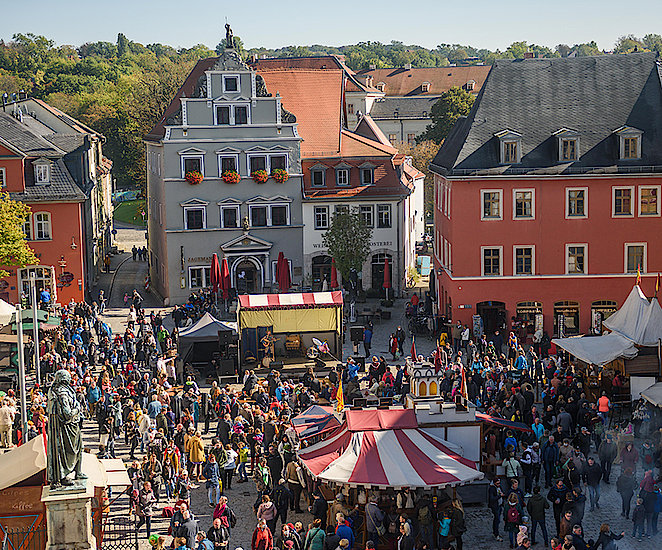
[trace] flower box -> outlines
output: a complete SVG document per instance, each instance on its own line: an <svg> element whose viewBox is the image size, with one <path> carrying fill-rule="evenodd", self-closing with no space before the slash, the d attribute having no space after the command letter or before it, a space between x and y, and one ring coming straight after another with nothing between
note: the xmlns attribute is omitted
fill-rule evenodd
<svg viewBox="0 0 662 550"><path fill-rule="evenodd" d="M203 180L203 176L201 172L197 171L190 171L185 173L185 178L188 183L192 185L196 185L200 184Z"/></svg>
<svg viewBox="0 0 662 550"><path fill-rule="evenodd" d="M234 170L227 170L222 173L222 178L225 183L231 184L235 184L239 182L241 178L240 174Z"/></svg>
<svg viewBox="0 0 662 550"><path fill-rule="evenodd" d="M280 183L284 183L289 179L289 175L286 170L282 169L274 169L271 174L271 176L276 182Z"/></svg>
<svg viewBox="0 0 662 550"><path fill-rule="evenodd" d="M264 183L269 179L269 175L267 171L265 170L257 170L253 172L252 172L251 176L254 180L255 182L260 183Z"/></svg>

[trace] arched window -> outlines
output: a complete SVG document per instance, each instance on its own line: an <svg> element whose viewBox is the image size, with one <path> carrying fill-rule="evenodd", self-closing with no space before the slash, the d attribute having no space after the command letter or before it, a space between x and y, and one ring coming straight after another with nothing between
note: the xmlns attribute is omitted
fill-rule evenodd
<svg viewBox="0 0 662 550"><path fill-rule="evenodd" d="M35 232L35 240L49 240L52 238L51 225L51 218L50 213L44 212L38 212L33 215Z"/></svg>
<svg viewBox="0 0 662 550"><path fill-rule="evenodd" d="M429 392L430 396L434 396L438 395L438 387L436 382L435 381L431 381L429 387Z"/></svg>
<svg viewBox="0 0 662 550"><path fill-rule="evenodd" d="M421 381L419 385L419 396L423 397L427 396L427 386L425 382L423 381Z"/></svg>

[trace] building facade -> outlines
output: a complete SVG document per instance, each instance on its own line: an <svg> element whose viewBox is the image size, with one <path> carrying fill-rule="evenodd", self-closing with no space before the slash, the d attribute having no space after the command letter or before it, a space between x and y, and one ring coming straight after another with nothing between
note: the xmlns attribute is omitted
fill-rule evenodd
<svg viewBox="0 0 662 550"><path fill-rule="evenodd" d="M29 246L33 249L39 264L20 268L4 267L10 274L0 281L0 298L11 303L17 303L23 296L30 297L31 276L34 276L38 292L44 289L49 291L54 302L66 303L71 300L80 301L84 299L86 290L85 263L83 242L85 235L83 213L86 197L76 184L65 163L66 152L34 131L24 123L25 116L17 112L0 112L0 187L12 199L26 203L32 209L24 228Z"/></svg>
<svg viewBox="0 0 662 550"><path fill-rule="evenodd" d="M435 228L434 257L439 313L488 333L498 329L519 329L520 335L530 337L538 327L553 336L600 332L602 321L622 304L640 271L644 290L653 293L657 271L662 271L660 191L662 183L662 88L655 53L552 60L497 61L468 117L459 120L430 166L435 175Z"/></svg>
<svg viewBox="0 0 662 550"><path fill-rule="evenodd" d="M210 266L213 252L227 258L233 287L241 292L260 293L275 290L275 267L279 252L283 252L290 264L292 285L300 285L303 277L302 255L303 225L301 203L301 175L300 140L295 117L284 109L275 90L268 91L261 76L242 62L235 50L228 49L219 57L199 61L168 108L162 121L146 136L148 184L148 238L150 273L153 288L163 297L166 304L182 302L194 291L210 285ZM200 183L192 184L186 179L189 173L198 173L203 177ZM278 182L274 177L275 173L286 174ZM256 173L264 175L266 182L258 181ZM236 180L223 175L237 173Z"/></svg>

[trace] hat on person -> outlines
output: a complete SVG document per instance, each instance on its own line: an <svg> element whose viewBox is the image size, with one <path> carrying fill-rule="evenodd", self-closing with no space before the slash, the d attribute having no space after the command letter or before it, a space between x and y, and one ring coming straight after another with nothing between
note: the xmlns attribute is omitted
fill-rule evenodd
<svg viewBox="0 0 662 550"><path fill-rule="evenodd" d="M539 443L537 441L533 443L533 447L539 447Z"/></svg>

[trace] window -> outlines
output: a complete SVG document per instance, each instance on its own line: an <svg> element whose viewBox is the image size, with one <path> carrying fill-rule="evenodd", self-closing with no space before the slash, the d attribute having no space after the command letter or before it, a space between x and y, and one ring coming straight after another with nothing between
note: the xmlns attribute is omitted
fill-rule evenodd
<svg viewBox="0 0 662 550"><path fill-rule="evenodd" d="M344 168L336 170L336 184L339 186L345 186L349 185L349 169Z"/></svg>
<svg viewBox="0 0 662 550"><path fill-rule="evenodd" d="M628 126L622 126L613 132L619 137L619 155L621 160L635 160L641 158L641 145L643 133L642 131L636 128Z"/></svg>
<svg viewBox="0 0 662 550"><path fill-rule="evenodd" d="M211 286L211 268L208 266L201 266L197 267L189 267L189 288L200 288L207 287Z"/></svg>
<svg viewBox="0 0 662 550"><path fill-rule="evenodd" d="M256 227L267 227L267 206L250 206L250 212L251 226Z"/></svg>
<svg viewBox="0 0 662 550"><path fill-rule="evenodd" d="M216 125L244 125L249 123L250 113L248 105L229 105L225 104L223 105L217 105L215 109Z"/></svg>
<svg viewBox="0 0 662 550"><path fill-rule="evenodd" d="M568 244L566 247L566 274L585 274L588 272L587 267L587 244Z"/></svg>
<svg viewBox="0 0 662 550"><path fill-rule="evenodd" d="M251 174L259 170L267 170L267 155L249 155L249 170L250 174Z"/></svg>
<svg viewBox="0 0 662 550"><path fill-rule="evenodd" d="M51 227L51 218L49 213L44 212L40 212L33 215L35 230L35 240L49 240L52 238Z"/></svg>
<svg viewBox="0 0 662 550"><path fill-rule="evenodd" d="M513 197L514 202L513 207L513 219L533 219L535 216L535 209L534 198L535 192L532 188L527 190L513 190Z"/></svg>
<svg viewBox="0 0 662 550"><path fill-rule="evenodd" d="M270 167L270 173L277 169L287 170L287 156L283 154L277 155L269 155Z"/></svg>
<svg viewBox="0 0 662 550"><path fill-rule="evenodd" d="M398 141L398 137L397 134L393 133L390 133L388 137L389 141L392 145L396 145Z"/></svg>
<svg viewBox="0 0 662 550"><path fill-rule="evenodd" d="M639 216L660 216L659 204L660 186L639 186Z"/></svg>
<svg viewBox="0 0 662 550"><path fill-rule="evenodd" d="M239 220L240 214L238 205L234 205L232 206L221 206L220 210L221 214L221 228L239 228Z"/></svg>
<svg viewBox="0 0 662 550"><path fill-rule="evenodd" d="M422 93L426 93L430 91L430 86L431 86L430 82L423 82L421 86L421 89Z"/></svg>
<svg viewBox="0 0 662 550"><path fill-rule="evenodd" d="M271 265L271 269L272 269L271 273L273 282L277 282L277 266L278 262L274 260L272 260ZM288 266L289 270L290 280L292 280L292 261L289 259L287 259Z"/></svg>
<svg viewBox="0 0 662 550"><path fill-rule="evenodd" d="M502 268L501 261L502 247L481 247L482 253L482 276L498 276L502 275Z"/></svg>
<svg viewBox="0 0 662 550"><path fill-rule="evenodd" d="M514 246L514 275L533 275L534 271L534 248L531 246Z"/></svg>
<svg viewBox="0 0 662 550"><path fill-rule="evenodd" d="M311 181L312 185L317 187L325 185L325 170L321 169L311 170Z"/></svg>
<svg viewBox="0 0 662 550"><path fill-rule="evenodd" d="M314 225L315 229L327 229L329 226L329 210L327 206L318 206L314 208Z"/></svg>
<svg viewBox="0 0 662 550"><path fill-rule="evenodd" d="M623 159L635 159L639 158L638 149L638 144L639 142L638 137L624 137L624 148Z"/></svg>
<svg viewBox="0 0 662 550"><path fill-rule="evenodd" d="M28 214L23 226L23 230L26 237L26 240L32 240L33 236L32 235L32 228L33 216L32 214Z"/></svg>
<svg viewBox="0 0 662 550"><path fill-rule="evenodd" d="M334 208L334 213L335 215L340 214L348 214L349 212L349 206L347 205L336 205Z"/></svg>
<svg viewBox="0 0 662 550"><path fill-rule="evenodd" d="M35 167L35 179L36 183L41 184L46 184L50 183L50 165L46 164L36 164Z"/></svg>
<svg viewBox="0 0 662 550"><path fill-rule="evenodd" d="M184 207L185 229L190 230L195 230L204 229L206 226L206 207Z"/></svg>
<svg viewBox="0 0 662 550"><path fill-rule="evenodd" d="M407 136L407 143L412 146L414 146L416 142L416 134L414 133L408 133Z"/></svg>
<svg viewBox="0 0 662 550"><path fill-rule="evenodd" d="M238 172L238 159L237 155L219 155L219 175L221 175L225 172L229 171L233 171Z"/></svg>
<svg viewBox="0 0 662 550"><path fill-rule="evenodd" d="M625 273L635 273L639 270L644 274L647 270L647 247L646 243L625 243Z"/></svg>
<svg viewBox="0 0 662 550"><path fill-rule="evenodd" d="M561 161L573 161L577 160L577 139L561 139Z"/></svg>
<svg viewBox="0 0 662 550"><path fill-rule="evenodd" d="M502 219L502 208L501 206L503 190L481 190L482 210L481 219L485 220L494 219Z"/></svg>
<svg viewBox="0 0 662 550"><path fill-rule="evenodd" d="M612 215L617 216L630 217L634 215L633 208L633 203L634 187L613 187L613 208Z"/></svg>
<svg viewBox="0 0 662 550"><path fill-rule="evenodd" d="M234 106L234 121L235 125L243 125L248 124L248 106Z"/></svg>
<svg viewBox="0 0 662 550"><path fill-rule="evenodd" d="M391 219L391 205L377 205L377 228L391 228L392 224Z"/></svg>
<svg viewBox="0 0 662 550"><path fill-rule="evenodd" d="M239 92L239 76L223 76L223 92Z"/></svg>
<svg viewBox="0 0 662 550"><path fill-rule="evenodd" d="M354 114L354 104L350 103L348 103L347 106L348 114Z"/></svg>
<svg viewBox="0 0 662 550"><path fill-rule="evenodd" d="M361 184L364 185L372 185L374 182L374 168L362 168L361 171Z"/></svg>
<svg viewBox="0 0 662 550"><path fill-rule="evenodd" d="M6 187L6 169L4 168L0 168L0 188L2 188Z"/></svg>
<svg viewBox="0 0 662 550"><path fill-rule="evenodd" d="M204 175L203 160L202 154L197 156L182 156L182 178L184 178L187 172L195 171L199 172Z"/></svg>
<svg viewBox="0 0 662 550"><path fill-rule="evenodd" d="M374 227L374 210L372 205L367 206L363 204L360 208L360 214L366 226L371 228Z"/></svg>
<svg viewBox="0 0 662 550"><path fill-rule="evenodd" d="M588 215L588 207L587 203L588 193L588 188L566 188L566 218L586 218Z"/></svg>
<svg viewBox="0 0 662 550"><path fill-rule="evenodd" d="M503 143L503 163L508 164L519 163L518 146L518 141L507 141Z"/></svg>
<svg viewBox="0 0 662 550"><path fill-rule="evenodd" d="M230 120L231 106L217 106L216 111L216 125L230 125Z"/></svg>
<svg viewBox="0 0 662 550"><path fill-rule="evenodd" d="M288 218L288 212L289 210L288 205L272 205L271 208L271 226L285 226L289 225Z"/></svg>

